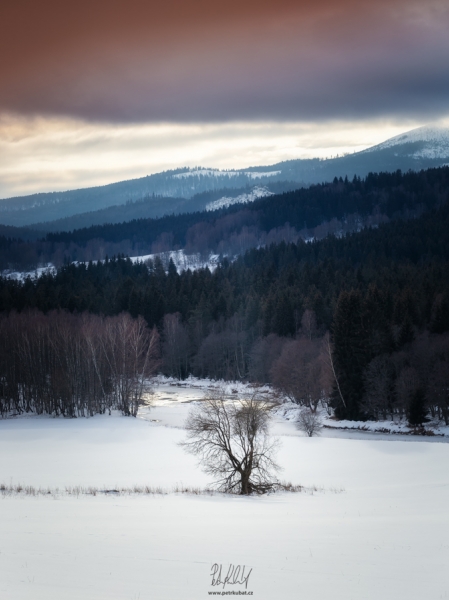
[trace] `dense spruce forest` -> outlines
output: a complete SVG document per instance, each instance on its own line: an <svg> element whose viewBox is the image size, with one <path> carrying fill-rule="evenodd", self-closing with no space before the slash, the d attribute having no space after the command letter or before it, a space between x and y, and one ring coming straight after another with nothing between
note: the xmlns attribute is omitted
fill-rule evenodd
<svg viewBox="0 0 449 600"><path fill-rule="evenodd" d="M420 172L370 174L363 180L355 176L352 181L336 177L332 183L317 185L257 200L253 204L236 205L215 212L200 212L168 216L157 219L136 219L125 223L94 226L69 232L49 233L39 240L24 241L10 233L0 237L0 270L12 269L24 270L51 263L58 267L67 262L101 260L114 255L139 256L183 248L187 254L199 253L206 256L212 253L233 256L251 248L283 242L296 242L300 240L323 239L330 234L338 235L397 220L414 218L447 202L449 186L449 166Z"/></svg>
<svg viewBox="0 0 449 600"><path fill-rule="evenodd" d="M19 312L23 319L47 319L50 329L70 314L87 319L90 313L104 320L128 312L133 319L144 318L149 330L159 331L162 371L175 377L196 376L271 383L290 398L315 410L320 402L335 410L336 417L352 419L407 418L410 424L420 426L429 413L449 422L449 168L429 172L370 176L364 181L336 181L332 184L277 197L275 206L260 200L250 209L231 211L210 217L209 229L222 219L234 219L246 211L265 227L285 225L286 217L296 228L306 215L311 223L338 215L343 220L347 214L372 214L380 204L387 222L355 232L326 237L322 240L273 243L246 251L234 260L225 259L213 272L207 269L178 273L172 261L166 270L160 259L136 264L123 256L85 264L64 264L56 274L21 282L2 278L0 284L1 331L9 331L2 346L2 403L11 409L11 389L20 389L9 383L16 372L11 356L20 356L15 328ZM83 243L84 231L48 237L46 243ZM113 238L116 225L105 229L103 239ZM172 233L180 236L185 224ZM139 221L126 226L139 229Z"/></svg>

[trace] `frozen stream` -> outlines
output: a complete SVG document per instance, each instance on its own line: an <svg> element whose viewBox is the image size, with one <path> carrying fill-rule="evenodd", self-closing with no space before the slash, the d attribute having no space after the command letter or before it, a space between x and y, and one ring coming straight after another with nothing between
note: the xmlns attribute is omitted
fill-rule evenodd
<svg viewBox="0 0 449 600"><path fill-rule="evenodd" d="M154 388L154 393L151 410L142 409L138 417L172 427L182 427L189 410L189 402L200 401L207 390L213 390L221 387L220 383L207 380L190 379L185 382L159 378ZM445 435L425 436L419 436L389 433L388 434L362 430L337 428L335 421L324 418L325 427L321 430L320 437L346 439L374 440L433 443L449 443L449 427L440 427L438 431ZM274 417L272 429L273 433L278 436L291 436L304 437L304 434L296 429L293 424L296 409L287 404L285 410L282 406ZM249 387L240 383L227 383L224 387L227 397L231 400L239 397L239 393L248 393ZM361 423L360 426L383 427L391 426L390 422L384 423ZM264 392L269 392L269 388L262 388ZM353 425L347 421L348 426Z"/></svg>

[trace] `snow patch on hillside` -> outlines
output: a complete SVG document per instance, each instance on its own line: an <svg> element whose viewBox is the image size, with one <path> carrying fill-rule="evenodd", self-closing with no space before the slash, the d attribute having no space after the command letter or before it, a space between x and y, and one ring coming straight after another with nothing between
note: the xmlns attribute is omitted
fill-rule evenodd
<svg viewBox="0 0 449 600"><path fill-rule="evenodd" d="M274 194L264 187L254 187L250 192L242 194L236 197L223 197L215 201L208 203L205 207L207 211L212 211L217 210L222 208L226 208L232 205L240 203L244 204L253 202L258 199L264 197L268 197L274 195Z"/></svg>
<svg viewBox="0 0 449 600"><path fill-rule="evenodd" d="M133 263L140 262L146 262L150 260L154 261L156 258L160 258L166 272L168 269L170 259L172 260L176 267L178 273L190 269L192 271L208 267L213 272L219 263L219 255L211 254L207 257L202 257L200 253L190 254L185 254L184 250L171 251L134 257L130 257L130 259Z"/></svg>
<svg viewBox="0 0 449 600"><path fill-rule="evenodd" d="M261 178L275 176L281 174L281 170L277 170L273 171L260 172L256 171L245 171L242 173L248 176L252 179L256 179Z"/></svg>
<svg viewBox="0 0 449 600"><path fill-rule="evenodd" d="M165 270L168 271L169 262L172 258L178 273L189 269L192 271L208 267L211 272L215 270L219 263L219 255L211 254L207 257L202 257L199 253L187 255L183 250L178 250L140 256L129 257L133 263L142 262L153 261L158 257L160 258ZM23 282L28 278L37 279L46 274L54 275L57 273L57 269L53 264L49 263L44 267L35 268L35 270L23 272L17 271L3 271L0 276ZM94 264L99 261L92 261ZM82 264L76 262L73 264Z"/></svg>
<svg viewBox="0 0 449 600"><path fill-rule="evenodd" d="M1 276L6 278L15 280L23 282L28 278L33 279L37 279L44 275L50 274L52 275L56 274L57 269L55 267L52 263L48 263L46 266L37 268L36 269L24 272L6 270L1 273Z"/></svg>
<svg viewBox="0 0 449 600"><path fill-rule="evenodd" d="M218 169L210 169L200 168L198 169L194 169L173 175L173 178L182 179L192 177L229 177L246 176L251 179L255 179L269 177L281 174L281 170L263 172L255 171L222 171Z"/></svg>

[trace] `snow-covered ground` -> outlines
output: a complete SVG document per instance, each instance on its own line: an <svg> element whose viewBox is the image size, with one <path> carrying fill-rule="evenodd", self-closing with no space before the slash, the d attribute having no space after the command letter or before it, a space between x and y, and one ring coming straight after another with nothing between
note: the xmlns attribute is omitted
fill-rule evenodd
<svg viewBox="0 0 449 600"><path fill-rule="evenodd" d="M324 410L320 411L323 427L322 435L329 437L341 436L355 438L356 436L360 439L366 439L368 435L375 439L395 439L400 436L415 440L424 438L428 441L449 442L449 426L445 426L444 423L437 420L429 420L422 429L414 429L408 426L407 422L403 420L399 422L390 420L382 421L358 421L336 420ZM293 422L297 419L299 408L296 404L290 402L286 402L276 409L276 415Z"/></svg>
<svg viewBox="0 0 449 600"><path fill-rule="evenodd" d="M210 591L245 591L245 585L211 586L211 565L244 565L251 570L247 590L260 600L295 599L320 600L327 598L342 600L436 600L449 598L449 521L446 514L449 500L449 444L402 438L391 439L306 438L298 432L292 422L277 414L272 428L283 442L278 459L284 470L281 478L305 485L324 488L316 493L280 493L263 497L200 496L180 494L157 495L81 496L52 495L48 497L0 496L0 598L11 600L139 599L196 600L208 597ZM185 438L182 426L192 401L199 400L210 382L191 380L186 382L158 379L152 410L143 410L137 419L114 416L99 416L89 419L20 418L0 421L0 482L64 488L67 484L104 487L141 485L162 486L167 489L178 484L204 487L209 479L177 444ZM229 383L227 390L230 398L239 396L243 386Z"/></svg>

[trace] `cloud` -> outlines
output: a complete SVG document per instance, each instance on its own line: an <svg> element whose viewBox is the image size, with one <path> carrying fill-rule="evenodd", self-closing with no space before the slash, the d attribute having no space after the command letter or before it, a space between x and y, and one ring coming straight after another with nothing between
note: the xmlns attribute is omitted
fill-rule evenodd
<svg viewBox="0 0 449 600"><path fill-rule="evenodd" d="M399 116L425 120L448 114L449 80L449 8L446 1L372 0L258 0L229 0L225 3L200 0L165 0L163 4L143 0L81 0L71 3L49 0L18 0L3 3L0 14L0 110L26 115L66 116L88 120L121 123L150 122L198 123L236 121L359 119Z"/></svg>

